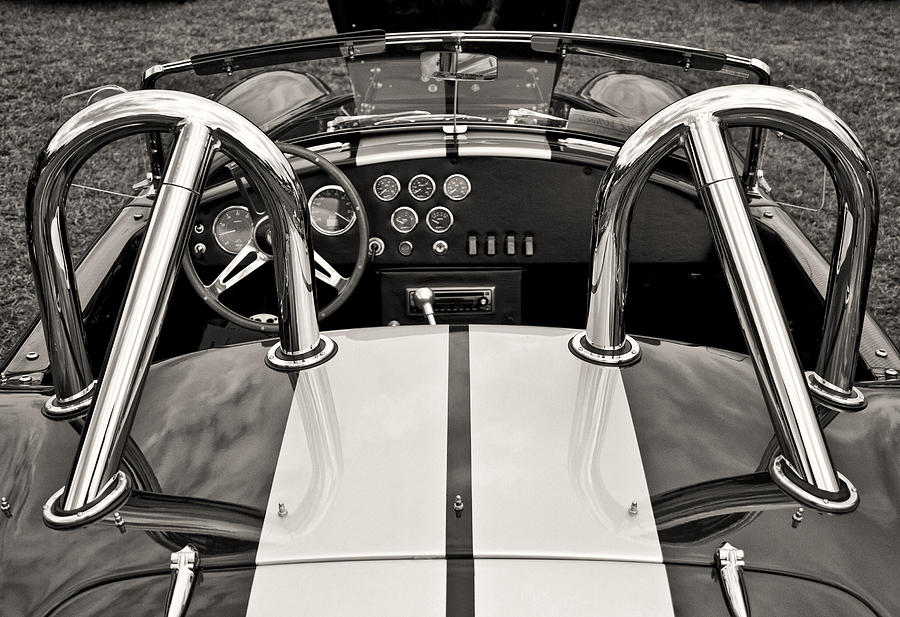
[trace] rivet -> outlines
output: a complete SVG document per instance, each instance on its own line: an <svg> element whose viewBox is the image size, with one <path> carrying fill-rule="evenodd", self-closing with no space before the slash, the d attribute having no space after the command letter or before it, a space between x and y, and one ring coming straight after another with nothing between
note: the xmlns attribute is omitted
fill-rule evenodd
<svg viewBox="0 0 900 617"><path fill-rule="evenodd" d="M31 361L37 360L39 358L39 354L37 352L31 351L26 354L25 357L26 360Z"/></svg>
<svg viewBox="0 0 900 617"><path fill-rule="evenodd" d="M7 518L11 518L12 516L10 505L6 497L2 497L0 500L0 510Z"/></svg>
<svg viewBox="0 0 900 617"><path fill-rule="evenodd" d="M283 517L287 516L288 512L286 508L285 503L281 500L278 504L278 510L277 512L279 517Z"/></svg>
<svg viewBox="0 0 900 617"><path fill-rule="evenodd" d="M882 348L880 348L875 351L875 354L879 357L884 358L888 355L886 350Z"/></svg>
<svg viewBox="0 0 900 617"><path fill-rule="evenodd" d="M628 511L631 516L636 516L638 513L638 502L636 501L632 501Z"/></svg>
<svg viewBox="0 0 900 617"><path fill-rule="evenodd" d="M767 210L763 212L763 216L770 219L774 217L774 213L772 211L768 210Z"/></svg>
<svg viewBox="0 0 900 617"><path fill-rule="evenodd" d="M32 381L32 377L28 375L23 375L19 377L18 376L18 381L23 384L26 384L31 382Z"/></svg>
<svg viewBox="0 0 900 617"><path fill-rule="evenodd" d="M792 522L791 524L792 528L797 528L803 520L804 509L801 507L799 507L792 516Z"/></svg>
<svg viewBox="0 0 900 617"><path fill-rule="evenodd" d="M897 370L892 368L889 368L884 371L887 378L895 378L899 375Z"/></svg>
<svg viewBox="0 0 900 617"><path fill-rule="evenodd" d="M829 499L823 499L823 503L825 504L829 504L830 503Z"/></svg>
<svg viewBox="0 0 900 617"><path fill-rule="evenodd" d="M114 522L115 525L122 534L126 533L125 523L120 513L116 512L113 516Z"/></svg>
<svg viewBox="0 0 900 617"><path fill-rule="evenodd" d="M136 213L133 215L133 219L136 221L142 220L144 216L143 213Z"/></svg>
<svg viewBox="0 0 900 617"><path fill-rule="evenodd" d="M462 500L461 495L456 495L453 505L454 510L457 518L460 518L463 510L464 510L465 506Z"/></svg>

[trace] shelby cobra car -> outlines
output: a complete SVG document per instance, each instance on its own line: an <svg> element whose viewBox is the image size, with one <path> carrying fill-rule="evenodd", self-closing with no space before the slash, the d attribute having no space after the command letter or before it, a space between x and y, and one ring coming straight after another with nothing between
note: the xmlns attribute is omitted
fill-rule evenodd
<svg viewBox="0 0 900 617"><path fill-rule="evenodd" d="M41 315L4 362L0 401L0 614L7 615L410 615L887 616L900 614L898 523L900 493L898 351L865 310L878 216L878 186L853 132L821 103L804 93L771 87L765 63L719 52L570 32L576 5L555 3L535 13L506 5L439 16L445 29L424 32L417 13L363 2L333 5L337 35L201 55L146 70L140 89L97 100L63 124L38 155L26 198L27 231ZM120 137L144 135L149 175L74 267L64 216L68 185L91 154ZM839 213L831 260L827 262L764 187L765 137L775 131L803 142L824 161L835 184Z"/></svg>

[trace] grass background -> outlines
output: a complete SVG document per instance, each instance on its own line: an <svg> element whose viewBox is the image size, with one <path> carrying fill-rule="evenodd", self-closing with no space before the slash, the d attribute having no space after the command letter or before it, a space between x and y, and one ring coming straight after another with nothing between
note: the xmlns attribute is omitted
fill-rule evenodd
<svg viewBox="0 0 900 617"><path fill-rule="evenodd" d="M20 330L37 314L25 240L23 210L25 190L35 155L60 123L77 108L60 105L61 96L110 82L133 89L145 67L206 51L331 33L333 29L325 2L269 0L264 3L232 0L195 0L191 2L29 2L0 0L0 354L9 350ZM651 0L636 2L582 0L575 31L631 37L695 46L763 59L772 69L775 86L792 84L813 89L857 133L873 164L881 189L881 225L869 307L895 340L900 340L900 298L896 292L900 281L900 215L897 197L900 185L900 6L897 2L795 2L762 0L758 5L732 0ZM821 166L799 153L795 144L773 140L772 152L790 154L780 169L765 168L780 197L817 206L822 185ZM72 188L67 213L71 238L78 254L110 214L118 200L98 199L96 194ZM827 213L796 212L812 238L827 251L834 219ZM93 163L100 174L112 155ZM790 186L781 179L803 178Z"/></svg>

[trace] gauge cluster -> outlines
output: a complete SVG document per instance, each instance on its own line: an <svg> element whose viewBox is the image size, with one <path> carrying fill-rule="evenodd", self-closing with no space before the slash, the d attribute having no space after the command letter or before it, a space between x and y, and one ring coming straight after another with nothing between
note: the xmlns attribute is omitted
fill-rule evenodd
<svg viewBox="0 0 900 617"><path fill-rule="evenodd" d="M377 220L381 218L378 211L384 205L391 204L388 219L391 229L402 236L406 236L422 226L433 234L444 234L452 228L457 219L453 209L461 210L463 205L459 203L466 199L472 191L472 183L466 175L459 173L453 173L438 179L426 173L418 173L403 179L392 173L382 173L372 183L371 190L378 201L373 203L375 210L371 216ZM316 214L314 210L312 222L316 223ZM317 230L321 231L320 226L315 224ZM347 224L347 229L351 228L352 224Z"/></svg>

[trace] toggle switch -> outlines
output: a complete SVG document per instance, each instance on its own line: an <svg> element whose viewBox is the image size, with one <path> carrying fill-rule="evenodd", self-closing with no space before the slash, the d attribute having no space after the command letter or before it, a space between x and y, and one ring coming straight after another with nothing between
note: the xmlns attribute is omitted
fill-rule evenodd
<svg viewBox="0 0 900 617"><path fill-rule="evenodd" d="M496 255L496 234L488 234L486 244L486 254L490 256Z"/></svg>
<svg viewBox="0 0 900 617"><path fill-rule="evenodd" d="M505 238L505 251L507 255L515 255L516 251L516 239L514 234L507 234Z"/></svg>

